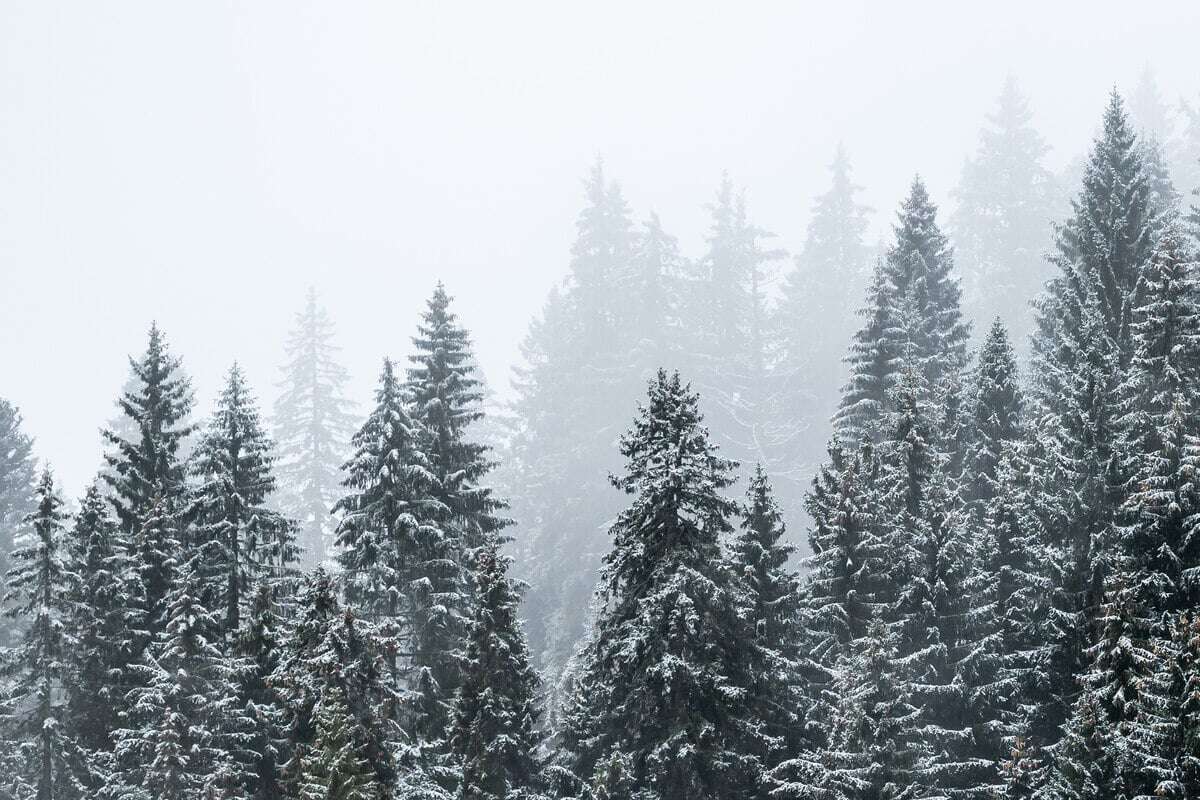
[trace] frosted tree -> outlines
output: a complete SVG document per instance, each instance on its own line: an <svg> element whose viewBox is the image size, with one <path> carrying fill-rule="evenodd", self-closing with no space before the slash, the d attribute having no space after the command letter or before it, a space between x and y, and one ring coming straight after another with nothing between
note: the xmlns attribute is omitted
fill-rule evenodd
<svg viewBox="0 0 1200 800"><path fill-rule="evenodd" d="M283 376L273 411L273 433L277 446L278 464L276 469L280 492L277 500L280 511L300 524L298 543L303 564L312 565L325 559L334 535L335 521L331 516L331 509L340 496L341 470L354 424L353 405L344 394L349 375L338 360L339 349L334 342L334 323L319 302L315 289L309 288L303 311L297 314L285 346L287 361L282 368Z"/></svg>
<svg viewBox="0 0 1200 800"><path fill-rule="evenodd" d="M970 396L967 401L966 444L963 460L963 499L975 514L981 513L996 495L997 470L1007 444L1019 441L1025 436L1021 418L1023 402L1015 356L1007 331L1000 319L996 317L978 354L970 383Z"/></svg>
<svg viewBox="0 0 1200 800"><path fill-rule="evenodd" d="M18 409L7 400L0 398L0 574L6 574L10 566L8 559L16 544L16 536L26 515L31 511L35 485L34 464L32 453L32 439L22 431L22 420ZM0 645L5 644L10 626L7 619L1 619L0 624Z"/></svg>
<svg viewBox="0 0 1200 800"><path fill-rule="evenodd" d="M931 390L939 390L947 380L956 379L966 363L966 343L971 328L962 320L959 305L960 291L953 270L954 264L949 242L936 223L937 210L920 178L913 181L909 196L901 205L895 230L895 241L873 278L863 323L849 354L850 378L843 392L835 424L844 441L858 441L865 434L877 433L876 426L891 407L888 400L905 363L918 369Z"/></svg>
<svg viewBox="0 0 1200 800"><path fill-rule="evenodd" d="M129 541L122 538L98 486L92 484L81 501L68 541L67 555L70 571L78 577L68 595L69 609L66 626L76 639L70 658L71 679L68 691L66 726L82 747L94 752L111 750L112 732L117 728L126 690L131 688L128 669L145 634L138 629L142 620L138 610L139 584L134 563L128 550Z"/></svg>
<svg viewBox="0 0 1200 800"><path fill-rule="evenodd" d="M279 661L269 678L269 685L278 692L286 723L283 746L288 758L281 766L287 796L354 797L336 793L344 789L372 786L379 797L389 797L397 782L398 766L394 753L404 741L397 722L402 697L391 674L387 642L367 620L360 619L352 609L339 604L331 578L320 566L307 579L298 596L297 613L281 644Z"/></svg>
<svg viewBox="0 0 1200 800"><path fill-rule="evenodd" d="M515 800L533 797L541 782L540 750L543 735L539 730L539 678L531 666L528 649L518 616L520 595L517 587L507 573L508 561L493 545L479 553L475 575L479 602L471 621L463 680L455 700L450 748L463 771L458 794L464 800Z"/></svg>
<svg viewBox="0 0 1200 800"><path fill-rule="evenodd" d="M352 442L355 453L345 467L347 495L335 506L343 515L338 529L339 562L345 571L346 596L369 618L399 636L407 681L418 693L405 726L423 742L444 744L453 694L460 682L467 620L472 605L470 578L464 544L443 522L449 513L441 499L442 485L424 448L431 438L427 429L412 417L407 400L390 361L385 360L374 408Z"/></svg>
<svg viewBox="0 0 1200 800"><path fill-rule="evenodd" d="M747 723L743 749L759 758L763 769L771 769L806 745L819 744L823 737L811 720L816 703L808 683L819 671L810 661L801 611L801 596L798 577L787 565L794 549L784 541L785 528L768 479L759 464L749 484L741 524L730 544L727 557L739 617L745 627L738 656L743 659L742 673L749 676L742 715ZM761 790L766 797L766 783Z"/></svg>
<svg viewBox="0 0 1200 800"><path fill-rule="evenodd" d="M144 628L153 633L162 622L166 595L172 582L171 566L179 562L180 553L172 549L171 541L180 543L180 536L168 541L167 531L181 527L188 481L180 449L195 429L188 419L194 404L190 383L177 358L171 355L161 330L153 324L149 333L147 350L139 360L129 359L133 374L133 390L123 393L118 403L122 413L122 434L109 427L103 434L112 451L105 456L108 468L104 475L121 534L135 540L141 584L140 607L144 615Z"/></svg>
<svg viewBox="0 0 1200 800"><path fill-rule="evenodd" d="M606 556L597 595L597 614L592 635L581 654L581 669L562 735L565 765L599 796L637 796L647 798L741 796L755 780L755 762L739 751L738 682L731 646L737 642L737 626L720 559L720 537L728 533L737 507L719 493L730 484L733 463L719 456L701 424L697 396L675 375L662 372L650 383L649 396L631 430L620 441L627 468L612 483L634 499L612 526L612 551Z"/></svg>
<svg viewBox="0 0 1200 800"><path fill-rule="evenodd" d="M578 216L568 275L562 286L552 291L539 319L534 322L522 346L524 364L515 375L515 424L510 463L505 465L505 484L514 500L512 514L522 527L515 564L517 576L531 586L525 602L532 656L550 678L550 692L558 693L557 681L586 626L587 608L604 548L603 525L617 510L617 503L602 490L609 472L619 466L612 445L617 431L634 409L635 384L644 379L630 368L629 340L624 322L643 300L629 291L639 285L631 262L638 246L632 216L618 184L612 181L599 160L584 183L585 203Z"/></svg>
<svg viewBox="0 0 1200 800"><path fill-rule="evenodd" d="M199 483L192 491L190 547L201 552L201 602L221 616L223 630L228 636L237 630L254 585L263 580L284 581L297 557L293 523L268 506L275 487L272 444L263 429L256 403L241 369L236 364L229 370L223 391L193 455L191 466Z"/></svg>
<svg viewBox="0 0 1200 800"><path fill-rule="evenodd" d="M975 155L966 161L955 195L956 205L950 225L963 278L964 310L970 319L989 320L1001 315L1009 320L1013 340L1023 348L1033 323L1028 304L1051 274L1043 257L1053 243L1051 219L1057 218L1060 206L1055 179L1042 162L1049 149L1032 125L1033 114L1015 79L1009 77L1000 93L995 111L987 117Z"/></svg>
<svg viewBox="0 0 1200 800"><path fill-rule="evenodd" d="M434 494L446 510L442 525L444 534L460 539L458 546L466 555L483 546L503 528L508 521L498 515L507 507L483 481L494 466L486 446L477 442L470 431L471 426L482 419L482 384L478 377L469 335L450 309L451 298L439 281L422 316L407 377L406 390L415 420L422 425L427 437L423 447L436 481Z"/></svg>
<svg viewBox="0 0 1200 800"><path fill-rule="evenodd" d="M777 406L771 411L793 421L790 429L780 431L778 462L773 471L785 497L781 497L785 512L798 510L802 477L824 456L820 448L830 435L829 417L839 401L838 392L847 377L842 355L855 332L854 318L844 312L867 289L870 270L870 254L865 242L870 210L856 200L861 187L853 182L848 158L840 145L830 168L832 180L829 189L814 202L804 244L784 282L781 297L773 312L775 372L778 389Z"/></svg>
<svg viewBox="0 0 1200 800"><path fill-rule="evenodd" d="M686 365L695 376L696 385L708 400L715 438L735 457L770 463L775 456L778 432L770 429L771 388L768 384L768 333L767 287L772 265L784 257L784 251L766 247L773 234L749 222L744 192L737 192L728 175L724 175L715 200L708 206L711 216L707 253L694 265L695 276L689 288L690 339L686 351Z"/></svg>
<svg viewBox="0 0 1200 800"><path fill-rule="evenodd" d="M1074 692L1074 679L1084 668L1089 636L1085 615L1099 606L1111 548L1106 544L1120 495L1109 490L1113 482L1115 431L1121 412L1116 402L1117 377L1129 366L1134 350L1132 324L1138 284L1164 223L1154 205L1146 167L1120 97L1113 94L1105 111L1102 130L1086 165L1082 187L1069 220L1060 228L1054 261L1058 271L1039 300L1030 386L1031 420L1047 457L1039 460L1044 472L1038 479L1045 502L1058 508L1047 528L1054 551L1060 554L1055 585L1059 618L1052 679L1063 719Z"/></svg>
<svg viewBox="0 0 1200 800"><path fill-rule="evenodd" d="M196 548L176 570L166 601L165 624L131 670L136 676L136 686L128 693L121 727L114 732L116 772L109 791L140 791L160 800L182 800L199 797L223 797L250 782L244 766L251 760L247 751L254 725L233 691L239 664L223 652L222 610L209 609L202 600L204 549Z"/></svg>
<svg viewBox="0 0 1200 800"><path fill-rule="evenodd" d="M6 576L6 616L19 621L20 637L0 661L0 673L7 681L0 708L0 732L3 748L14 753L13 764L18 774L5 777L26 788L15 796L41 799L83 797L88 779L87 764L79 747L66 728L60 690L70 680L69 659L77 640L65 624L70 614L69 597L77 578L66 562L62 502L58 496L51 473L47 469L37 481L34 510L23 520L32 533L31 542L11 552L11 566Z"/></svg>
<svg viewBox="0 0 1200 800"><path fill-rule="evenodd" d="M281 743L285 740L286 717L276 692L270 681L280 663L286 628L285 614L293 610L280 598L285 588L270 580L256 583L228 649L235 662L234 684L229 688L235 695L238 711L248 722L237 766L243 770L244 788L252 800L277 800L283 793L280 769L287 756Z"/></svg>

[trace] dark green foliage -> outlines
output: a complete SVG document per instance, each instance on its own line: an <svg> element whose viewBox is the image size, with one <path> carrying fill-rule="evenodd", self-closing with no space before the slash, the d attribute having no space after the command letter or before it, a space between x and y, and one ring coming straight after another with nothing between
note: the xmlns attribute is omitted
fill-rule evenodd
<svg viewBox="0 0 1200 800"><path fill-rule="evenodd" d="M450 748L463 771L458 795L465 800L511 800L531 796L541 783L539 752L543 735L537 728L540 714L537 693L540 680L530 664L529 654L518 615L519 591L507 574L508 562L493 546L482 551L476 561L475 579L479 603L471 621L462 685L455 700Z"/></svg>

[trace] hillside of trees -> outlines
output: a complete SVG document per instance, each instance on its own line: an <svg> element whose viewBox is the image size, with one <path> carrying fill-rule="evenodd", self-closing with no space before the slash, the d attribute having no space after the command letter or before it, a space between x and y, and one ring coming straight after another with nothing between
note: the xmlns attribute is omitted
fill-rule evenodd
<svg viewBox="0 0 1200 800"><path fill-rule="evenodd" d="M476 363L469 327L440 281L412 326L408 358L382 357L373 397L349 397L333 318L311 290L290 331L269 415L235 362L212 409L198 409L186 364L154 321L102 436L103 462L81 498L66 498L12 404L0 399L0 565L4 578L0 649L0 800L918 800L1200 798L1200 117L1174 129L1148 76L1126 101L1114 91L1076 175L1053 174L1020 87L1006 83L945 214L918 175L898 201L888 241L872 243L847 152L835 153L799 253L788 254L754 221L744 193L725 175L716 184L705 251L689 257L655 215L639 219L599 160L588 174L567 276L529 328L510 403L494 400Z"/></svg>

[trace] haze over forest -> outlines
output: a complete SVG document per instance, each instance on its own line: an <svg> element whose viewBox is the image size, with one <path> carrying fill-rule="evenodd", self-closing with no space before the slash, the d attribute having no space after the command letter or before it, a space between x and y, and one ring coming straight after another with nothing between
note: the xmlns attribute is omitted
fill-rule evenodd
<svg viewBox="0 0 1200 800"><path fill-rule="evenodd" d="M1195 3L1010 4L985 14L965 4L794 6L503 6L447 12L442 5L209 4L58 7L0 2L0 800L1133 800L1200 797L1200 80Z"/></svg>
<svg viewBox="0 0 1200 800"><path fill-rule="evenodd" d="M456 298L492 390L505 397L521 340L549 290L566 276L585 177L599 155L640 220L654 210L689 258L702 255L711 203L724 169L746 195L751 218L793 255L801 251L814 197L829 187L828 165L843 142L863 203L871 208L869 241L886 239L897 204L918 171L947 216L955 209L951 193L1009 74L1029 98L1034 127L1050 147L1045 165L1059 173L1084 156L1109 90L1132 91L1149 67L1165 104L1200 103L1200 77L1192 53L1200 11L1188 3L1152 2L1136 15L1119 2L1090 3L1085 16L1068 4L1023 2L984 10L959 3L712 6L616 3L596 9L551 3L452 10L436 3L358 4L334 12L318 3L208 3L184 9L149 2L101 6L0 2L0 272L0 365L7 376L2 392L21 408L39 449L73 493L93 477L100 456L97 435L151 319L157 319L183 355L205 408L235 357L262 399L273 399L286 331L310 284L317 289L336 323L354 398L366 403L383 354L406 355L411 321L439 277ZM71 355L71 369L46 369L47 352Z"/></svg>

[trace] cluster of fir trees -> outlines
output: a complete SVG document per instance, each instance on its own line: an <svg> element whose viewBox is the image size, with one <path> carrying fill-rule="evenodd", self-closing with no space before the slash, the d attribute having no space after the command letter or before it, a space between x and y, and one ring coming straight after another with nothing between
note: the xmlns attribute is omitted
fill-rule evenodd
<svg viewBox="0 0 1200 800"><path fill-rule="evenodd" d="M403 377L386 361L372 412L353 438L336 524L338 571L299 572L297 536L305 526L273 509L276 484L274 450L240 368L234 367L206 425L193 426L191 384L156 326L120 405L125 423L104 432L110 446L102 476L68 514L48 469L32 485L29 440L18 432L16 412L5 406L4 512L21 510L15 498L32 496L15 549L8 553L6 606L13 634L0 662L0 797L16 800L246 798L352 800L531 797L540 785L537 685L518 617L520 591L503 553L504 504L481 483L493 464L466 431L481 413L470 343L439 284L422 317L409 367Z"/></svg>
<svg viewBox="0 0 1200 800"><path fill-rule="evenodd" d="M1069 218L1057 231L1055 275L1038 301L1033 369L1023 384L1005 326L995 320L971 364L950 247L919 179L900 208L894 241L872 281L828 458L807 498L812 524L806 576L789 572L779 516L760 468L742 510L725 498L734 464L720 457L701 424L697 397L677 377L659 373L632 431L620 440L626 466L612 482L634 498L612 526L612 548L604 558L592 627L569 670L574 679L558 721L554 779L561 797L1046 798L1193 797L1200 793L1197 602L1200 438L1200 250L1195 228L1200 212L1184 215L1139 143L1118 96L1113 94Z"/></svg>
<svg viewBox="0 0 1200 800"><path fill-rule="evenodd" d="M840 388L850 375L842 358L857 322L846 312L871 285L871 264L885 249L866 240L870 210L862 205L846 154L840 148L830 167L830 187L816 198L802 244L787 268L770 234L752 223L742 194L724 179L708 209L711 222L704 252L687 258L655 214L639 225L616 185L598 164L586 182L586 205L579 215L570 268L563 285L552 292L523 345L526 365L518 375L509 451L502 472L523 530L516 566L532 588L527 600L530 636L536 659L557 689L570 685L562 670L587 627L587 603L605 551L604 527L620 507L593 489L616 467L616 441L641 387L662 364L682 370L706 401L708 426L725 454L747 466L759 462L772 474L783 513L797 523L807 518L803 494L825 457ZM956 207L949 226L962 276L963 310L970 318L988 320L1004 312L1021 362L1034 319L1027 306L1052 271L1043 257L1052 244L1051 222L1066 208L1061 180L1044 165L1046 146L1033 127L1028 103L1012 81L1008 82L955 191Z"/></svg>

